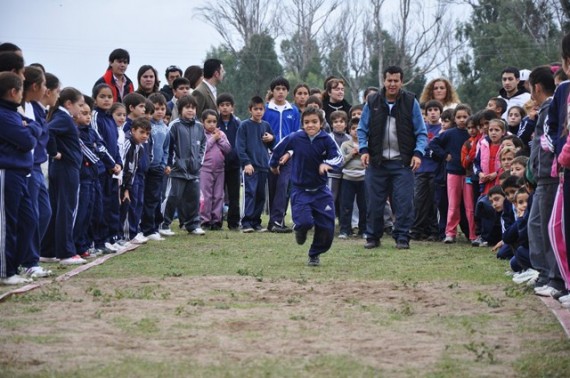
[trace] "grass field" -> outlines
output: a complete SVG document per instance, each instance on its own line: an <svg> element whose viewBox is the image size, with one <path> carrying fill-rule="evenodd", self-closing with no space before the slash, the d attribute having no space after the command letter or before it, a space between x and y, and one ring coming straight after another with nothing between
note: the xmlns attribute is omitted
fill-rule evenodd
<svg viewBox="0 0 570 378"><path fill-rule="evenodd" d="M508 264L495 259L488 249L471 247L467 244L413 243L410 251L395 250L393 241L384 238L381 249L363 250L363 240L335 240L332 250L321 258L322 267L306 267L306 246L296 246L292 234L244 234L219 230L200 237L179 234L163 242L153 242L110 260L62 283L53 283L0 304L0 377L106 377L162 377L185 376L214 377L377 377L472 377L476 376L567 377L570 371L570 343L554 317L528 287L515 285L504 274ZM52 265L58 274L71 270Z"/></svg>

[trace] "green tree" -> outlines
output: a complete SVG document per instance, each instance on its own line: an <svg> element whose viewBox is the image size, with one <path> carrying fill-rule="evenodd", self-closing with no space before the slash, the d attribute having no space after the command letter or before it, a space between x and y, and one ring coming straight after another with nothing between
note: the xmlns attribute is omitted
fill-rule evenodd
<svg viewBox="0 0 570 378"><path fill-rule="evenodd" d="M241 118L248 117L247 105L251 96L258 95L264 98L272 79L282 74L283 70L275 51L274 39L268 35L252 35L248 44L235 54L229 47L224 45L213 49L208 53L208 58L215 57L222 60L226 73L224 80L218 87L218 93L227 92L233 95L236 103L235 112Z"/></svg>
<svg viewBox="0 0 570 378"><path fill-rule="evenodd" d="M512 66L522 69L528 69L558 60L558 45L560 38L560 29L553 19L552 9L544 4L539 8L544 1L533 0L483 0L471 3L473 12L469 21L460 25L457 30L457 37L459 41L470 45L472 52L462 57L458 65L461 82L457 89L462 101L468 103L476 110L484 108L489 98L497 96L501 86L500 74L505 67Z"/></svg>

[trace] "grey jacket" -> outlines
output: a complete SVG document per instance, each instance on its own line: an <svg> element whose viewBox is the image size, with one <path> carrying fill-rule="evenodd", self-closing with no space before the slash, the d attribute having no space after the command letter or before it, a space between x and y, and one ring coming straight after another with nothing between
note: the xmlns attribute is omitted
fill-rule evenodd
<svg viewBox="0 0 570 378"><path fill-rule="evenodd" d="M172 169L169 177L191 180L199 178L207 141L202 123L187 120L179 119L174 122L170 128L170 143L168 161L168 165Z"/></svg>
<svg viewBox="0 0 570 378"><path fill-rule="evenodd" d="M535 130L535 134L531 144L531 150L529 162L531 170L538 184L550 184L558 182L558 178L551 176L552 163L555 157L554 152L546 151L542 148L540 139L545 133L545 127L548 127L548 111L552 98L548 98L541 106L539 112Z"/></svg>

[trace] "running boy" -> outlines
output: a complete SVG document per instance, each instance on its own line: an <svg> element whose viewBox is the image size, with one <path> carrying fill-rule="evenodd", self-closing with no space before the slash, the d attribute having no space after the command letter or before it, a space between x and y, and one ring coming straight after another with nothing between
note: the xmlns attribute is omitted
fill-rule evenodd
<svg viewBox="0 0 570 378"><path fill-rule="evenodd" d="M236 149L243 169L244 195L244 214L241 222L242 228L242 232L247 233L255 231L261 232L266 230L261 227L261 216L265 202L265 188L269 167L269 157L267 149L272 147L274 143L274 138L272 129L270 125L262 119L265 110L263 99L257 96L250 99L249 108L251 118L242 122L238 130L236 141Z"/></svg>
<svg viewBox="0 0 570 378"><path fill-rule="evenodd" d="M340 151L333 140L323 131L324 118L319 110L307 108L302 115L303 129L291 134L285 138L275 147L270 163L271 170L275 175L280 175L281 159L288 154L291 159L291 177L292 187L291 194L292 214L294 225L296 241L300 245L305 243L308 231L315 225L313 242L309 250L308 266L320 266L320 254L324 253L329 250L334 237L335 219L334 203L330 189L326 185L327 181L326 174L332 167L341 165L343 161ZM293 151L292 157L288 151Z"/></svg>

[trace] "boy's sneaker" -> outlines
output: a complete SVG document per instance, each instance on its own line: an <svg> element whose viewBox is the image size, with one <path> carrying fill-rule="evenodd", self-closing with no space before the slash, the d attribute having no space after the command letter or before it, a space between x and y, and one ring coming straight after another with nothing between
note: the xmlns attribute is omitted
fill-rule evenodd
<svg viewBox="0 0 570 378"><path fill-rule="evenodd" d="M407 249L409 249L410 248L409 243L407 240L398 240L396 244L396 248L400 250Z"/></svg>
<svg viewBox="0 0 570 378"><path fill-rule="evenodd" d="M320 265L320 259L318 255L316 256L309 256L308 260L307 265L311 267L315 267Z"/></svg>
<svg viewBox="0 0 570 378"><path fill-rule="evenodd" d="M12 275L12 276L5 278L0 278L0 284L3 285L16 285L25 284L33 282L33 280L31 279L22 277L18 275Z"/></svg>
<svg viewBox="0 0 570 378"><path fill-rule="evenodd" d="M345 233L340 233L338 237L340 239L348 239L348 235Z"/></svg>
<svg viewBox="0 0 570 378"><path fill-rule="evenodd" d="M260 225L254 227L255 232L263 233L269 231L265 228L264 228Z"/></svg>
<svg viewBox="0 0 570 378"><path fill-rule="evenodd" d="M295 230L295 237L297 244L302 245L306 242L308 230ZM316 258L317 258L318 261L318 255Z"/></svg>
<svg viewBox="0 0 570 378"><path fill-rule="evenodd" d="M275 233L291 233L292 231L292 229L286 226L275 223L271 223L268 227L268 231Z"/></svg>
<svg viewBox="0 0 570 378"><path fill-rule="evenodd" d="M149 239L142 234L143 233L138 233L130 242L134 244L143 244L147 243Z"/></svg>
<svg viewBox="0 0 570 378"><path fill-rule="evenodd" d="M157 241L162 241L166 239L159 235L161 234L157 232L146 236L148 240Z"/></svg>
<svg viewBox="0 0 570 378"><path fill-rule="evenodd" d="M118 240L113 244L116 246L117 250L118 249L125 246L129 244L129 241L122 239Z"/></svg>
<svg viewBox="0 0 570 378"><path fill-rule="evenodd" d="M476 239L472 240L471 242L471 246L475 247L479 247L483 241L484 240L480 237L482 236L477 236Z"/></svg>
<svg viewBox="0 0 570 378"><path fill-rule="evenodd" d="M555 288L547 285L543 285L545 286L538 287L534 289L535 294L539 296L547 297L551 297L560 291L556 289Z"/></svg>
<svg viewBox="0 0 570 378"><path fill-rule="evenodd" d="M100 249L96 248L91 248L88 250L89 254L93 257L96 257L102 255L103 253L104 252Z"/></svg>
<svg viewBox="0 0 570 378"><path fill-rule="evenodd" d="M539 272L533 269L527 269L527 270L517 273L514 274L512 279L514 283L521 284L530 280L535 279L539 276Z"/></svg>
<svg viewBox="0 0 570 378"><path fill-rule="evenodd" d="M40 257L39 260L39 262L46 263L56 263L60 261L60 259L56 257Z"/></svg>
<svg viewBox="0 0 570 378"><path fill-rule="evenodd" d="M82 258L78 255L76 255L65 259L61 259L60 262L61 265L78 265L85 264L87 261Z"/></svg>
<svg viewBox="0 0 570 378"><path fill-rule="evenodd" d="M483 239L481 239L481 241L479 245L479 247L488 247L489 245L487 241Z"/></svg>
<svg viewBox="0 0 570 378"><path fill-rule="evenodd" d="M161 229L159 230L159 234L163 236L173 236L177 234L169 228L166 229Z"/></svg>
<svg viewBox="0 0 570 378"><path fill-rule="evenodd" d="M254 232L254 228L252 227L245 227L241 229L242 233L250 233Z"/></svg>
<svg viewBox="0 0 570 378"><path fill-rule="evenodd" d="M23 275L24 275L30 278L40 278L47 277L51 275L52 275L52 271L50 270L45 269L39 266L35 266L23 270Z"/></svg>
<svg viewBox="0 0 570 378"><path fill-rule="evenodd" d="M94 258L95 256L90 253L92 252L88 251L85 251L85 252L78 254L81 258L86 259Z"/></svg>
<svg viewBox="0 0 570 378"><path fill-rule="evenodd" d="M200 227L198 227L193 230L189 232L190 234L195 235L201 235L199 236L205 235L205 231Z"/></svg>
<svg viewBox="0 0 570 378"><path fill-rule="evenodd" d="M562 303L570 303L570 294L568 294L563 296L562 296L558 298L558 301Z"/></svg>
<svg viewBox="0 0 570 378"><path fill-rule="evenodd" d="M106 249L113 251L113 254L115 251L116 253L119 248L119 246L111 243L110 242L106 242L104 245Z"/></svg>
<svg viewBox="0 0 570 378"><path fill-rule="evenodd" d="M117 251L115 249L111 249L106 246L102 247L104 248L99 249L103 255L112 254L116 253ZM105 243L108 244L110 243Z"/></svg>
<svg viewBox="0 0 570 378"><path fill-rule="evenodd" d="M380 240L378 240L371 238L366 238L366 242L364 246L365 249L371 249L376 248L380 246Z"/></svg>
<svg viewBox="0 0 570 378"><path fill-rule="evenodd" d="M456 238L452 236L446 236L444 240L442 241L446 244L452 244L456 242Z"/></svg>

